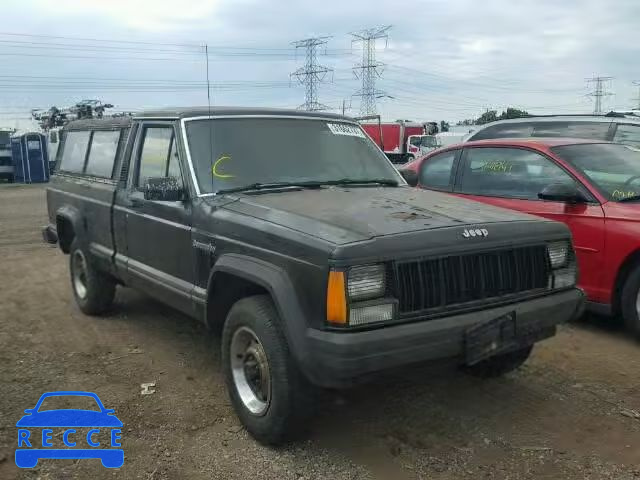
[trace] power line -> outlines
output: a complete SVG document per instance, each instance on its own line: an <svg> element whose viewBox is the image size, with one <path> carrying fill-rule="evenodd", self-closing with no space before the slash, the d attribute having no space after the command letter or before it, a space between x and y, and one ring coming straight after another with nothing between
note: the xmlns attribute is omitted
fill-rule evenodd
<svg viewBox="0 0 640 480"><path fill-rule="evenodd" d="M305 86L305 102L297 108L309 111L328 110L329 107L318 102L317 94L318 84L323 82L328 73L334 72L333 70L317 63L317 51L318 47L325 45L330 37L321 37L309 38L291 43L297 48L305 48L305 65L291 74L291 77L296 77L299 83Z"/></svg>
<svg viewBox="0 0 640 480"><path fill-rule="evenodd" d="M392 26L383 26L363 30L358 32L350 33L354 37L351 43L362 43L362 62L354 67L353 70L356 77L362 79L362 88L353 95L361 97L360 114L364 116L376 114L376 99L385 96L385 92L376 89L375 81L381 75L384 64L375 60L377 40L382 39L388 40L387 32Z"/></svg>
<svg viewBox="0 0 640 480"><path fill-rule="evenodd" d="M606 90L605 83L610 82L614 77L604 77L598 76L592 78L586 79L588 85L589 84L594 83L594 90L590 93L586 95L595 98L595 102L593 114L597 115L602 114L602 98L604 97L613 95L612 93Z"/></svg>

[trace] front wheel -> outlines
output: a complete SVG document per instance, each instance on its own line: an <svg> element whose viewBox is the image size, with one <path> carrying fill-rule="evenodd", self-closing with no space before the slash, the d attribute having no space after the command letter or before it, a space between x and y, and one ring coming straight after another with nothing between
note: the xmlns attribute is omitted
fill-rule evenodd
<svg viewBox="0 0 640 480"><path fill-rule="evenodd" d="M513 351L493 356L470 366L465 366L464 370L471 375L482 378L492 378L499 377L517 369L528 360L533 348L533 344L529 346Z"/></svg>
<svg viewBox="0 0 640 480"><path fill-rule="evenodd" d="M625 325L629 332L640 340L640 266L636 266L631 272L627 278L622 289L620 301L621 310Z"/></svg>
<svg viewBox="0 0 640 480"><path fill-rule="evenodd" d="M222 361L226 382L232 405L242 424L255 439L262 443L274 445L282 443L292 438L304 425L304 420L309 410L309 387L297 369L289 352L286 340L281 332L279 318L270 297L265 294L242 299L233 305L224 324L222 335Z"/></svg>
<svg viewBox="0 0 640 480"><path fill-rule="evenodd" d="M76 301L82 312L89 315L99 315L105 313L111 307L115 294L116 283L111 276L96 269L77 239L74 239L71 246L70 253L70 273L72 290Z"/></svg>

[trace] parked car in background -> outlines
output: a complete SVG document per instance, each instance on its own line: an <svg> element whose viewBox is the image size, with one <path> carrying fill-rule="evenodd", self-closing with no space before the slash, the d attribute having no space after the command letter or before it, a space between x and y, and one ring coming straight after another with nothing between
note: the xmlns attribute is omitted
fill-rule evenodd
<svg viewBox="0 0 640 480"><path fill-rule="evenodd" d="M515 119L503 120L490 123L472 133L466 140L470 141L501 138L553 137L574 138L609 141L631 145L640 146L640 116L629 114L621 114L612 113L605 115L560 115L528 117Z"/></svg>
<svg viewBox="0 0 640 480"><path fill-rule="evenodd" d="M640 150L632 146L588 140L546 139L503 139L468 142L435 152L404 166L400 171L410 184L416 184L425 189L449 192L458 196L497 206L529 213L564 222L572 231L579 269L579 284L587 293L589 309L600 313L621 314L630 330L640 338Z"/></svg>

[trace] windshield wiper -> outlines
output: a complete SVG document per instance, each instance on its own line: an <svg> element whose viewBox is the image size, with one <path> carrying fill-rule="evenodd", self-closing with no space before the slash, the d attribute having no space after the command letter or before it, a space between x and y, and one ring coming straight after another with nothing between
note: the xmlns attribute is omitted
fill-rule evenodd
<svg viewBox="0 0 640 480"><path fill-rule="evenodd" d="M635 195L627 197L617 200L619 203L628 202L640 201L640 195Z"/></svg>
<svg viewBox="0 0 640 480"><path fill-rule="evenodd" d="M294 189L297 188L301 189L306 188L318 188L327 185L369 185L373 184L391 186L398 186L398 182L391 179L358 179L342 178L344 179L332 180L306 181L292 182L255 183L231 188L218 190L215 194L221 194L243 192L257 190L263 190L285 188L289 187Z"/></svg>
<svg viewBox="0 0 640 480"><path fill-rule="evenodd" d="M221 189L216 192L218 194L222 194L257 190L261 190L285 188L300 188L320 186L317 182L274 182L272 183L256 183L225 189Z"/></svg>
<svg viewBox="0 0 640 480"><path fill-rule="evenodd" d="M359 184L366 185L375 184L389 186L398 186L398 181L390 179L358 179L344 178L337 180L330 180L318 182L323 185L355 185Z"/></svg>

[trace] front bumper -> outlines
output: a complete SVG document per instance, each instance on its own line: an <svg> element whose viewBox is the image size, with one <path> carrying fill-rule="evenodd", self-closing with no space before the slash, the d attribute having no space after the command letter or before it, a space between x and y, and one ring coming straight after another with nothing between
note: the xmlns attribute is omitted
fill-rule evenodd
<svg viewBox="0 0 640 480"><path fill-rule="evenodd" d="M353 332L334 332L311 329L307 331L307 360L304 372L312 383L326 387L342 387L350 385L359 377L406 365L450 358L454 358L463 364L465 349L465 333L470 327L485 323L511 312L515 312L516 331L527 332L536 331L542 334L534 340L523 336L523 346L554 334L556 325L572 320L584 312L584 295L581 289L575 288L546 296L488 309L443 318L387 327L369 331Z"/></svg>
<svg viewBox="0 0 640 480"><path fill-rule="evenodd" d="M53 225L48 225L44 227L43 226L42 231L43 239L45 243L54 244L58 243L58 237L56 229Z"/></svg>

